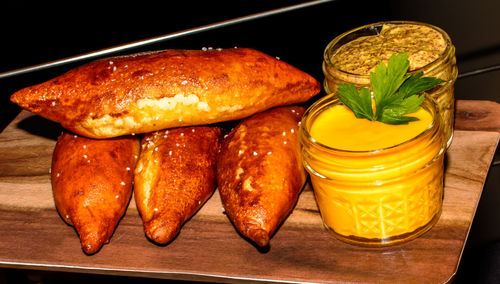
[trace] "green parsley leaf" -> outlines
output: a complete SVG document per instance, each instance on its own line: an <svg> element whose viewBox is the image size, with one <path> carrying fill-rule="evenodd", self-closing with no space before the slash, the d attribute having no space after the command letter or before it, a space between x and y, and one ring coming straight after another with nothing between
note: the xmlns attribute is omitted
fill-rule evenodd
<svg viewBox="0 0 500 284"><path fill-rule="evenodd" d="M401 92L405 94L405 97L407 97L421 93L434 87L439 84L446 82L445 80L440 79L432 77L422 77L424 72L420 72L408 78L401 86L398 92Z"/></svg>
<svg viewBox="0 0 500 284"><path fill-rule="evenodd" d="M399 99L386 106L383 110L380 117L379 121L389 124L408 124L409 122L418 120L417 118L403 115L407 114L412 113L417 111L424 99L424 96L413 95L405 99Z"/></svg>
<svg viewBox="0 0 500 284"><path fill-rule="evenodd" d="M354 85L350 85L343 83L338 86L338 90L344 94L340 98L341 102L345 105L352 110L357 118L363 118L371 120L374 120L374 116L373 111L370 91L366 88L361 89L359 93L357 89Z"/></svg>
<svg viewBox="0 0 500 284"><path fill-rule="evenodd" d="M362 118L389 124L408 124L409 122L418 120L418 118L407 116L406 115L418 111L424 99L421 93L428 90L446 81L432 77L423 77L423 72L411 76L407 74L409 66L409 61L406 53L400 53L390 57L387 67L382 61L370 75L370 81L372 93L368 88L362 88L359 92L354 85L344 83L340 84L337 91L340 101L350 109L351 109L357 118ZM372 97L376 105L372 107Z"/></svg>

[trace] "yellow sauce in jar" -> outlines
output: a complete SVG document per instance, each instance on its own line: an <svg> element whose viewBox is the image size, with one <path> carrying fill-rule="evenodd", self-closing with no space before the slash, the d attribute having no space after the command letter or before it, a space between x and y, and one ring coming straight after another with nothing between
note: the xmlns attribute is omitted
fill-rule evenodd
<svg viewBox="0 0 500 284"><path fill-rule="evenodd" d="M306 113L301 125L301 144L305 166L310 174L314 191L324 224L330 230L340 239L352 243L370 246L381 246L400 242L415 238L429 229L438 219L441 211L443 192L443 161L445 145L437 114L430 103L411 115L420 119L405 125L392 125L356 118L353 113L336 99L327 97L314 104Z"/></svg>
<svg viewBox="0 0 500 284"><path fill-rule="evenodd" d="M343 105L337 105L322 112L316 119L311 128L311 136L318 142L332 148L353 151L367 151L387 148L404 142L413 138L428 128L432 121L432 117L430 113L421 108L415 113L408 115L420 119L407 125L393 125L380 122L356 118L353 112Z"/></svg>

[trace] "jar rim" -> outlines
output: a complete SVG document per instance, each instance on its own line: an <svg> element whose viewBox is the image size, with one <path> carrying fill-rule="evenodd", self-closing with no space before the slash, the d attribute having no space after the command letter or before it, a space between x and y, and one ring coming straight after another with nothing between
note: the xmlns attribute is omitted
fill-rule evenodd
<svg viewBox="0 0 500 284"><path fill-rule="evenodd" d="M307 122L312 112L317 112L326 107L324 104L337 101L342 105L343 105L336 94L330 94L313 103L305 112L301 120L300 128L300 140L304 139L308 142L318 147L322 150L333 152L351 154L372 154L384 152L409 144L417 140L426 135L436 127L440 127L440 115L438 115L438 108L435 99L430 96L426 93L422 93L425 97L422 107L426 108L432 111L433 119L427 128L414 137L400 143L387 147L378 149L366 150L351 150L334 148L324 144L314 139L311 135L307 127L308 123ZM429 105L424 106L425 102Z"/></svg>
<svg viewBox="0 0 500 284"><path fill-rule="evenodd" d="M407 21L398 20L394 21L383 21L365 25L350 30L343 33L339 35L329 42L325 49L323 53L323 61L327 64L329 68L333 68L337 72L358 78L369 79L370 74L358 74L345 71L340 69L331 62L329 54L333 46L337 44L340 40L353 33L365 29L372 29L376 27L381 27L384 25L401 25L408 24L425 26L433 29L440 33L443 37L446 42L446 47L444 51L440 54L438 58L420 67L413 70L407 71L411 74L415 74L421 72L442 61L447 57L453 47L450 36L441 28L427 23L415 21Z"/></svg>

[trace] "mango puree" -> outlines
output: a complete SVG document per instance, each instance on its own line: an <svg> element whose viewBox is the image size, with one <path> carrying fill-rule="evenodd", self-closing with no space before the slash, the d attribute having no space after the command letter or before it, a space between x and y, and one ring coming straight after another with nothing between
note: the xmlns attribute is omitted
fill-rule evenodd
<svg viewBox="0 0 500 284"><path fill-rule="evenodd" d="M356 118L352 112L343 105L339 104L325 109L312 120L309 131L311 138L317 145L304 148L306 167L311 174L311 179L318 205L325 225L342 239L352 242L376 245L414 238L427 230L437 221L441 210L443 194L443 140L441 131L431 131L434 116L424 108L410 115L420 119L405 125L390 125L379 122Z"/></svg>

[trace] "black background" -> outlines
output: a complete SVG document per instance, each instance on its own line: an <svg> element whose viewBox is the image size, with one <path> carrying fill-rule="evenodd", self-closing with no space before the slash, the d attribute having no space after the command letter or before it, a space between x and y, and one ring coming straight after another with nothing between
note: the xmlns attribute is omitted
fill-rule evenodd
<svg viewBox="0 0 500 284"><path fill-rule="evenodd" d="M457 49L457 60L460 73L500 63L500 1L492 0L468 1L462 0L376 1L338 0L324 4L167 41L123 52L123 54L141 51L176 48L186 49L246 47L258 49L289 63L307 72L322 82L321 64L323 51L328 42L341 33L361 25L388 20L413 20L426 22L439 26L449 33ZM303 2L299 1L178 1L139 1L3 1L0 5L0 72L7 71L93 51L129 42L135 41ZM500 251L497 242L500 238L500 227L496 221L500 214L499 173L498 166L491 168L459 270L456 281L466 283L473 278L476 283L488 283L498 280L500 265L497 255ZM49 79L86 62L79 62L7 78L0 79L0 98L1 102L0 131L19 113L20 109L9 101L9 96L17 90ZM500 70L476 76L463 78L457 81L455 95L457 99L485 99L500 102ZM29 271L0 269L0 282L12 283L42 279L46 284L69 279L89 279L132 281L141 279L54 273L41 274Z"/></svg>

